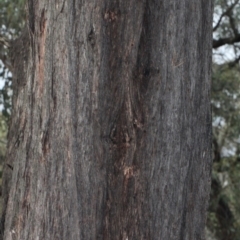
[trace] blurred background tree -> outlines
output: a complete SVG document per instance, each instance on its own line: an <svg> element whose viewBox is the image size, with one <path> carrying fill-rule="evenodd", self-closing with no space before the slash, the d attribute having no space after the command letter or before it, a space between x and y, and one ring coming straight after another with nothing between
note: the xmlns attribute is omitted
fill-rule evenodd
<svg viewBox="0 0 240 240"><path fill-rule="evenodd" d="M240 206L239 202L240 196L240 64L240 0L215 0L213 27L213 56L212 79L212 109L213 131L213 159L212 182L212 186L208 217L207 221L208 235L208 239L225 240L240 240Z"/></svg>
<svg viewBox="0 0 240 240"><path fill-rule="evenodd" d="M214 16L213 23L213 57L212 80L212 102L213 124L213 170L211 198L209 208L206 231L208 240L240 240L240 204L237 202L240 198L240 68L239 64L240 60L240 0L215 0ZM26 0L0 0L0 111L0 161L4 158L6 143L7 127L11 110L11 61L9 51L11 44L14 44L14 40L20 35L25 23L25 6ZM0 176L1 174L1 163L0 165Z"/></svg>
<svg viewBox="0 0 240 240"><path fill-rule="evenodd" d="M1 194L1 184L2 168L3 162L5 155L7 143L7 135L8 123L11 112L11 97L12 93L11 84L11 61L10 57L9 50L11 44L21 33L21 31L25 23L25 0L0 0L0 196ZM1 204L0 206L0 213L1 211Z"/></svg>
<svg viewBox="0 0 240 240"><path fill-rule="evenodd" d="M11 61L9 52L9 48L12 42L20 35L22 30L25 23L25 0L0 0L0 71L1 85L2 87L0 93L0 103L2 106L2 114L8 119L10 114L11 108Z"/></svg>

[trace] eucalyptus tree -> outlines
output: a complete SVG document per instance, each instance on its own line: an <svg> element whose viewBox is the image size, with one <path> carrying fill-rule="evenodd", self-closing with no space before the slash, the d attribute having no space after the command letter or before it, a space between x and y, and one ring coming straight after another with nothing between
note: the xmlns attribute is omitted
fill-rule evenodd
<svg viewBox="0 0 240 240"><path fill-rule="evenodd" d="M64 1L28 0L28 26L14 46L15 52L20 53L13 56L13 105L9 136L8 151L4 174L4 200L2 220L3 239L143 239L191 239L200 240L204 239L204 230L211 175L211 136L210 85L212 37L212 0L154 1L147 0L119 1L102 0L98 1Z"/></svg>

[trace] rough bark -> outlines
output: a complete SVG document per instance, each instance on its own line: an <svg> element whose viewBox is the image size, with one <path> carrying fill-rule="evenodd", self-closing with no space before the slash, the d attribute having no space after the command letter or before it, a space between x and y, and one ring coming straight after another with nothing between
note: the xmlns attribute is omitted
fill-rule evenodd
<svg viewBox="0 0 240 240"><path fill-rule="evenodd" d="M165 240L204 240L205 218L210 185L211 151L210 74L211 70L212 24L212 0L164 0L160 1L148 0L134 0L130 1L112 0L85 1L75 0L39 1L29 1L29 33L30 39L26 81L15 89L16 97L11 126L14 137L10 139L8 153L13 163L11 187L7 203L4 230L4 240L17 239L64 239L74 240L78 239Z"/></svg>

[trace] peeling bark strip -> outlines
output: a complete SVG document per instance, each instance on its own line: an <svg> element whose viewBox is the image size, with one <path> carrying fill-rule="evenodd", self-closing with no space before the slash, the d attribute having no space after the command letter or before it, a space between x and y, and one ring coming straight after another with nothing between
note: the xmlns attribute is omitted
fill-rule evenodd
<svg viewBox="0 0 240 240"><path fill-rule="evenodd" d="M117 0L82 1L78 0L36 1L29 1L29 15L34 21L29 23L31 39L25 85L21 86L21 91L15 91L13 113L10 134L8 154L13 170L8 167L4 170L12 173L11 189L6 177L4 184L7 208L2 218L4 226L4 240L16 239L43 240L63 239L142 240L203 240L205 219L210 184L211 154L211 129L210 96L212 0L184 0L180 1L168 0L133 0L129 1ZM15 81L14 89L19 89L18 81Z"/></svg>

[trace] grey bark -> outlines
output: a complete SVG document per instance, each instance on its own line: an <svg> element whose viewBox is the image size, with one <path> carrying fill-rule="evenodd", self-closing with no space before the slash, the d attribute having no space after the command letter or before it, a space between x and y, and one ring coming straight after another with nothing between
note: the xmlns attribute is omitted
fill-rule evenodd
<svg viewBox="0 0 240 240"><path fill-rule="evenodd" d="M164 0L160 1L148 0L117 1L113 0L83 1L77 0L29 1L29 48L27 60L26 80L21 84L16 81L14 106L8 151L13 167L10 185L5 184L6 213L1 220L4 224L4 240L17 239L42 239L47 240L58 239L147 240L200 240L204 239L204 228L210 185L211 159L211 132L210 87L212 32L212 0Z"/></svg>

